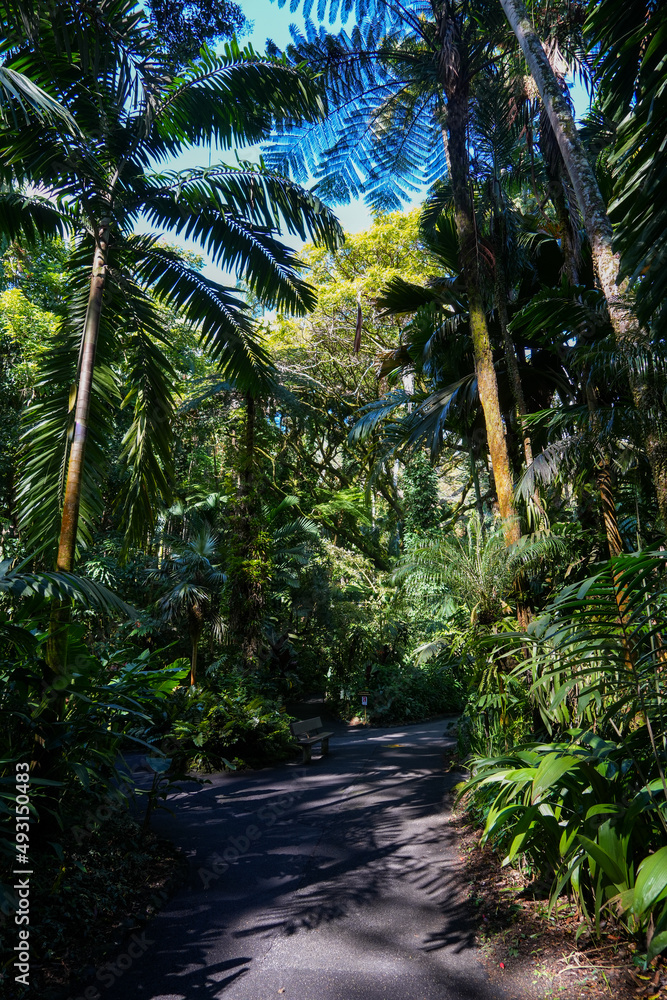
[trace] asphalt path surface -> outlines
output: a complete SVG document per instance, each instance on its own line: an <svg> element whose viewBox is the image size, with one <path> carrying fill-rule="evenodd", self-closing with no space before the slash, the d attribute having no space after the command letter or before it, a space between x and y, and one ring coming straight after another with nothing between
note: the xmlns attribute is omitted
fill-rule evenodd
<svg viewBox="0 0 667 1000"><path fill-rule="evenodd" d="M329 757L254 772L211 776L211 785L189 788L169 800L173 814L157 813L153 828L183 848L189 858L190 878L116 960L99 970L94 984L103 1000L409 1000L503 1000L499 987L490 984L477 958L453 829L448 825L451 779L443 770L441 754L452 738L445 735L446 721L388 729L355 729L334 736Z"/></svg>

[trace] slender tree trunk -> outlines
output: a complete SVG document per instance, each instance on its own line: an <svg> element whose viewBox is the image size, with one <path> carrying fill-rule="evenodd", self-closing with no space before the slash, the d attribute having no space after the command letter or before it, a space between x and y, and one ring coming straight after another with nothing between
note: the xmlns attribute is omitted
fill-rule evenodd
<svg viewBox="0 0 667 1000"><path fill-rule="evenodd" d="M612 229L594 173L582 144L571 112L539 37L532 24L522 0L500 0L509 22L520 44L527 64L541 97L573 187L592 249L595 267L608 305L611 321L617 336L625 337L636 328L636 322L625 301L622 287L618 284L619 256L612 251Z"/></svg>
<svg viewBox="0 0 667 1000"><path fill-rule="evenodd" d="M469 454L471 473L475 495L475 505L480 521L481 530L484 532L484 511L476 460L474 449L471 444L469 450Z"/></svg>
<svg viewBox="0 0 667 1000"><path fill-rule="evenodd" d="M636 343L639 335L638 324L625 299L623 284L618 283L619 257L612 249L612 229L594 173L579 137L573 117L539 38L528 15L522 0L499 0L518 40L545 107L577 199L591 247L596 271L606 300L613 329L619 342ZM649 432L645 438L645 446L651 469L661 516L667 526L667 445L660 434ZM631 386L635 405L642 414L651 402L651 389L634 377Z"/></svg>
<svg viewBox="0 0 667 1000"><path fill-rule="evenodd" d="M509 331L509 318L507 308L507 284L503 261L497 256L496 279L496 304L499 322L502 333L510 385L516 409L523 446L526 468L533 463L532 441L525 425L525 419L527 411L515 347Z"/></svg>
<svg viewBox="0 0 667 1000"><path fill-rule="evenodd" d="M525 427L525 419L527 411L514 344L509 333L509 319L507 309L507 282L501 252L497 254L496 283L496 302L503 339L511 389L515 404L519 428L523 444L526 468L532 465L533 457L531 437ZM517 602L516 607L517 622L521 630L525 631L532 619L533 613L529 597L526 575L522 572L517 577L515 588ZM537 510L541 510L539 491L536 485L532 497Z"/></svg>
<svg viewBox="0 0 667 1000"><path fill-rule="evenodd" d="M505 533L508 545L514 542L521 536L514 505L513 481L499 400L497 380L480 284L477 256L478 243L474 213L469 191L469 166L467 142L469 103L467 87L461 85L448 93L448 111L447 118L452 187L463 277L468 300L470 332L473 345L479 394L484 414L488 445L495 480L500 512L506 523Z"/></svg>
<svg viewBox="0 0 667 1000"><path fill-rule="evenodd" d="M191 663L190 680L190 686L194 686L196 682L196 675L198 651L198 641L194 638L192 641Z"/></svg>
<svg viewBox="0 0 667 1000"><path fill-rule="evenodd" d="M191 641L191 657L190 686L194 686L196 682L198 658L198 648L201 638L205 621L204 611L201 605L195 602L188 607L187 618L188 633Z"/></svg>
<svg viewBox="0 0 667 1000"><path fill-rule="evenodd" d="M57 570L67 572L73 571L83 479L85 451L89 425L90 404L106 271L106 259L108 244L108 223L102 223L93 262L88 304L85 320L76 398L74 428L69 456L57 560Z"/></svg>
<svg viewBox="0 0 667 1000"><path fill-rule="evenodd" d="M506 522L506 537L509 544L517 540L520 535L514 504L513 481L498 394L498 388L485 313L480 300L479 289L474 288L471 300L470 287L468 285L468 294L471 332L473 344L479 395L484 414L489 452L491 459L500 511L502 517Z"/></svg>
<svg viewBox="0 0 667 1000"><path fill-rule="evenodd" d="M256 400L249 391L246 396L245 448L241 464L238 512L234 517L235 529L236 567L233 572L230 590L230 629L235 636L246 669L251 669L256 663L261 643L261 627L265 601L266 571L268 560L267 541L259 526L259 513L255 469Z"/></svg>
<svg viewBox="0 0 667 1000"><path fill-rule="evenodd" d="M109 232L109 221L103 221L100 227L93 262L88 302L83 331L76 397L73 433L69 453L56 567L59 572L73 572L83 480L85 452L89 425L90 405L105 279ZM50 620L46 657L49 667L56 673L65 672L67 664L67 631L70 618L69 602L54 602Z"/></svg>
<svg viewBox="0 0 667 1000"><path fill-rule="evenodd" d="M561 252L563 256L563 273L572 285L578 285L580 277L578 264L580 257L580 249L575 241L569 208L566 196L562 173L564 166L561 162L559 172L547 163L547 171L549 178L549 184L550 198L553 204L558 224Z"/></svg>
<svg viewBox="0 0 667 1000"><path fill-rule="evenodd" d="M255 450L255 418L256 402L252 394L249 391L246 395L246 423L245 446L246 455L242 477L242 487L244 495L247 497L251 495L253 488L254 460Z"/></svg>

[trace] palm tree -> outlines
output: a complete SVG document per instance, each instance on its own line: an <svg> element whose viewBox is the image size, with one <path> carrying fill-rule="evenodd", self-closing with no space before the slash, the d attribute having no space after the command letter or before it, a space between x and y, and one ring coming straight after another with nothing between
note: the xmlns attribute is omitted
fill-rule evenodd
<svg viewBox="0 0 667 1000"><path fill-rule="evenodd" d="M665 260L659 244L653 248L653 239L662 240L664 228L664 213L654 213L654 199L661 197L662 185L660 164L664 162L664 129L655 134L654 122L661 120L659 108L666 106L663 83L665 66L664 47L667 21L664 14L653 15L651 8L640 5L639 20L634 22L634 31L629 31L623 14L624 29L616 33L614 46L620 60L622 48L636 65L646 60L648 95L638 91L644 99L637 110L629 113L622 144L617 156L617 169L622 179L616 205L618 214L625 222L625 245L643 231L640 250L626 253L625 273L629 272L626 260L634 261L635 281L650 262ZM500 0L540 94L576 196L613 329L622 350L648 344L646 334L640 331L635 313L628 303L627 284L621 277L621 257L614 245L612 227L602 195L567 101L537 32L522 0ZM645 443L662 518L667 523L667 446L663 437L649 430ZM631 375L634 401L639 413L660 407L659 395L643 373ZM642 311L645 318L660 304L660 296L649 291L661 269L652 267L650 277L642 283L649 308ZM590 21L599 38L606 39L608 18L598 9ZM606 64L607 85L612 74L604 47L601 61ZM623 71L624 84L627 93L628 73ZM623 193L624 181L630 190ZM617 8L609 6L613 16Z"/></svg>
<svg viewBox="0 0 667 1000"><path fill-rule="evenodd" d="M280 137L269 152L268 161L301 175L308 168L320 178L318 190L331 199L344 200L352 194L365 194L377 208L393 207L418 184L433 183L449 173L461 256L461 273L466 288L478 390L483 411L501 514L507 521L508 543L518 538L513 496L513 483L485 310L474 207L471 196L468 139L471 93L476 75L491 57L503 26L494 5L481 0L483 14L472 20L467 4L456 0L432 4L432 17L427 19L421 2L394 2L370 4L350 37L343 31L334 37L310 28L306 38L298 38L289 53L295 62L306 59L325 76L329 101L329 117L319 130L305 125ZM330 21L338 15L338 2L330 4ZM352 5L343 3L343 21L348 15Z"/></svg>
<svg viewBox="0 0 667 1000"><path fill-rule="evenodd" d="M667 167L667 147L664 140L667 117L667 91L664 85L666 67L667 11L663 3L626 4L619 0L602 0L590 7L585 29L588 44L596 54L597 109L615 137L610 163L614 184L609 213L616 230L614 244L621 254L621 276L628 276L636 292L637 313L640 321L647 325L653 320L657 327L667 304L667 201L665 197L664 178Z"/></svg>
<svg viewBox="0 0 667 1000"><path fill-rule="evenodd" d="M591 6L586 28L588 42L596 49L597 111L613 141L608 160L614 184L609 210L610 218L615 227L614 247L620 251L620 278L627 277L636 297L637 318L653 336L638 339L644 353L640 366L633 374L635 401L640 414L652 416L646 421L645 442L663 523L667 524L667 440L658 430L655 416L661 414L664 379L654 379L654 358L664 353L662 332L667 304L667 205L664 182L667 160L664 123L667 119L667 89L664 85L666 68L667 10L663 4L642 4L624 5L615 0L606 0Z"/></svg>
<svg viewBox="0 0 667 1000"><path fill-rule="evenodd" d="M540 94L574 189L592 251L596 269L608 306L612 325L619 338L628 337L636 327L636 321L626 303L623 289L618 281L619 257L612 247L612 229L598 184L575 124L571 109L522 0L500 0L508 20L521 46L526 62Z"/></svg>
<svg viewBox="0 0 667 1000"><path fill-rule="evenodd" d="M489 625L498 620L509 607L507 603L520 577L563 552L564 544L561 538L548 534L522 537L508 548L502 529L484 531L482 521L473 514L467 523L465 536L460 539L451 534L428 542L405 557L396 570L396 579L412 576L440 587L444 595L454 597L458 606L466 607L472 624Z"/></svg>
<svg viewBox="0 0 667 1000"><path fill-rule="evenodd" d="M219 595L227 577L216 561L218 539L208 529L203 528L194 539L181 548L169 554L161 566L150 574L152 579L169 584L170 589L159 599L159 606L166 620L184 619L191 644L190 686L194 686L196 679L199 640L207 623L219 637L222 633L222 622L215 606L215 597Z"/></svg>
<svg viewBox="0 0 667 1000"><path fill-rule="evenodd" d="M622 465L629 452L642 453L645 420L655 421L654 433L664 435L664 421L654 414L637 414L627 387L627 358L620 355L614 342L603 295L599 290L563 280L559 287L543 288L521 307L511 323L516 334L535 342L548 336L563 344L577 342L568 352L567 370L571 381L570 404L563 400L560 407L533 416L540 419L547 431L544 449L527 469L518 486L518 493L525 496L534 490L537 482L547 485L557 479L568 481L595 480L610 557L618 556L625 548L618 519L617 505L612 476L614 465Z"/></svg>
<svg viewBox="0 0 667 1000"><path fill-rule="evenodd" d="M468 452L479 512L482 507L476 468L476 443L485 436L474 365L466 291L461 275L459 244L449 191L445 185L427 201L422 216L421 239L439 265L442 276L419 285L397 277L379 291L378 304L390 315L411 317L403 327L398 348L382 356L379 376L385 377L412 371L426 387L412 394L412 411L397 418L397 412L405 408L406 394L396 389L363 408L352 432L355 439L364 438L382 426L381 462L402 451L427 445L434 460L445 447ZM533 464L532 443L522 422L528 408L522 379L530 379L529 403L544 406L558 384L564 399L569 395L569 381L556 352L544 349L549 330L541 326L533 339L520 336L520 341L536 348L529 363L517 358L509 323L544 282L557 284L562 256L557 240L543 232L532 232L536 220L529 214L523 215L509 205L511 190L504 190L513 171L499 168L496 140L509 147L514 143L513 130L502 115L494 122L494 110L477 106L471 140L476 150L486 146L487 162L478 157L476 194L480 239L491 262L485 266L487 289L487 321L496 343L506 348L498 361L504 419L512 424L510 392L519 417L517 425L527 468ZM536 488L529 513L542 517L541 504L535 504ZM510 304L507 287L499 289L498 271L514 293ZM518 474L521 458L517 447L514 460ZM520 177L512 180L514 191L520 188ZM520 332L530 329L525 323Z"/></svg>
<svg viewBox="0 0 667 1000"><path fill-rule="evenodd" d="M175 78L162 69L144 17L131 3L47 7L27 38L22 23L9 25L9 46L24 69L38 81L46 62L53 81L50 90L76 118L77 129L33 116L30 125L19 130L0 122L0 219L9 238L34 231L65 230L72 241L70 298L68 316L36 400L26 414L23 527L26 539L45 549L58 532L57 569L71 571L78 541L84 539L94 514L96 483L109 430L109 418L121 400L134 411L123 452L132 469L124 506L132 541L146 536L153 522L154 500L169 491L172 373L164 355L157 301L176 309L199 329L202 344L218 362L223 376L254 392L272 377L268 355L255 338L247 308L234 290L204 277L154 237L133 236L132 229L143 215L153 225L199 242L221 266L240 271L249 286L266 304L301 313L314 304L314 292L301 276L297 257L276 238L281 229L335 245L340 235L338 224L320 200L276 173L244 162L173 172L155 167L195 143L208 142L224 149L265 139L273 122L288 114L306 122L318 116L322 108L316 84L299 70L230 43L221 57L206 51ZM128 377L123 385L112 364L121 352Z"/></svg>
<svg viewBox="0 0 667 1000"><path fill-rule="evenodd" d="M422 239L442 273L424 285L411 283L397 276L379 290L377 304L385 316L410 317L402 329L399 346L379 357L378 378L394 378L400 374L404 382L403 389L394 389L362 408L350 434L351 440L364 440L382 428L382 438L376 458L376 469L415 449L428 447L432 461L436 461L445 447L467 453L481 517L482 505L477 469L476 440L486 439L476 377L465 286L461 277L459 246L456 225L451 209L440 214L432 225L422 227Z"/></svg>

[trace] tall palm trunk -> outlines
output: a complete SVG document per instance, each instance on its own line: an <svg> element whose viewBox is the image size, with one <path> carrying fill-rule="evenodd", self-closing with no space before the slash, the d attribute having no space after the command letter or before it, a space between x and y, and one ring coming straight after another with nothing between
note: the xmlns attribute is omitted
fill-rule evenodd
<svg viewBox="0 0 667 1000"><path fill-rule="evenodd" d="M88 303L84 326L80 365L76 397L74 427L69 456L56 569L70 573L73 569L82 489L85 451L88 434L91 395L106 273L106 260L108 245L108 223L102 223L94 256Z"/></svg>
<svg viewBox="0 0 667 1000"><path fill-rule="evenodd" d="M88 302L83 331L76 396L73 434L70 447L61 521L56 567L59 572L73 572L83 481L85 451L88 434L91 396L105 280L109 233L109 220L104 220L100 225L93 261ZM64 673L67 663L67 626L69 622L69 603L56 601L51 615L46 659L49 666L56 673Z"/></svg>
<svg viewBox="0 0 667 1000"><path fill-rule="evenodd" d="M572 285L578 285L580 278L579 270L580 252L578 241L575 237L575 228L572 223L565 186L565 168L559 153L556 162L551 162L556 158L552 152L550 157L543 149L544 161L549 181L549 196L554 209L558 226L558 239L563 259L562 272ZM547 122L544 127L551 129Z"/></svg>
<svg viewBox="0 0 667 1000"><path fill-rule="evenodd" d="M522 0L499 0L522 49L526 62L540 94L576 196L592 251L595 267L608 305L611 321L617 336L626 337L637 325L624 299L622 287L618 284L619 256L612 251L612 229L594 173L582 144L571 112L539 37L532 24Z"/></svg>
<svg viewBox="0 0 667 1000"><path fill-rule="evenodd" d="M527 412L516 352L509 330L509 319L507 307L507 279L502 254L502 243L496 254L496 305L502 334L511 390L514 400L517 418L522 440L526 469L533 464L532 442L525 423ZM516 611L519 628L525 631L532 619L532 608L530 604L526 575L522 573L517 576L516 587L517 606ZM533 502L537 511L541 509L538 486L536 485L532 495Z"/></svg>
<svg viewBox="0 0 667 1000"><path fill-rule="evenodd" d="M530 466L533 461L532 440L525 424L527 411L516 351L509 329L509 318L507 306L507 296L508 292L506 271L502 257L503 251L501 242L496 254L496 277L495 292L497 313L502 334L510 386L516 409L523 446L526 467Z"/></svg>
<svg viewBox="0 0 667 1000"><path fill-rule="evenodd" d="M446 86L448 102L447 122L449 155L456 223L460 249L462 275L468 299L470 330L473 346L479 395L483 411L500 512L506 523L506 537L508 545L518 540L520 532L514 505L513 481L499 400L498 387L481 288L477 257L478 242L473 206L469 190L469 165L467 139L469 100L467 85Z"/></svg>
<svg viewBox="0 0 667 1000"><path fill-rule="evenodd" d="M637 322L625 299L623 286L618 281L620 257L612 249L612 229L595 176L578 134L574 120L538 35L533 27L522 0L500 0L509 22L519 42L547 113L576 196L592 251L595 268L606 300L613 329L619 342L636 342L638 334ZM662 521L667 525L667 444L660 433L649 429L644 442L651 469ZM634 377L631 386L635 406L642 413L646 412L656 403L654 390L641 379Z"/></svg>
<svg viewBox="0 0 667 1000"><path fill-rule="evenodd" d="M191 642L191 653L190 686L195 686L197 674L198 648L203 628L204 620L201 607L196 602L188 610L188 629Z"/></svg>
<svg viewBox="0 0 667 1000"><path fill-rule="evenodd" d="M230 630L235 637L245 668L249 670L256 666L261 644L261 629L265 603L265 576L268 557L264 535L260 528L260 512L255 475L256 447L255 443L257 402L251 392L247 392L245 397L246 407L245 442L241 465L238 512L234 518L235 530L235 568L230 589Z"/></svg>
<svg viewBox="0 0 667 1000"><path fill-rule="evenodd" d="M245 434L246 448L245 463L242 476L243 492L246 497L252 496L254 476L255 448L256 402L251 392L246 392L246 425Z"/></svg>
<svg viewBox="0 0 667 1000"><path fill-rule="evenodd" d="M479 517L482 533L484 536L484 511L476 458L474 448L471 441L469 448L469 457L472 481L475 493L475 505Z"/></svg>

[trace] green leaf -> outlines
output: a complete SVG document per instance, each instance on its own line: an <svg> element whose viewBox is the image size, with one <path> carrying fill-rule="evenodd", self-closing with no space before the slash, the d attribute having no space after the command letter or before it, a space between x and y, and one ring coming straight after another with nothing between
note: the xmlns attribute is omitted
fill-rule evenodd
<svg viewBox="0 0 667 1000"><path fill-rule="evenodd" d="M563 755L552 753L543 759L534 778L531 799L532 804L538 802L544 793L555 784L568 772L574 770L580 766L580 759L571 755Z"/></svg>
<svg viewBox="0 0 667 1000"><path fill-rule="evenodd" d="M488 815L484 831L483 838L486 839L491 836L498 830L503 827L514 813L518 811L523 813L526 807L522 804L517 803L505 806L499 810L491 809Z"/></svg>
<svg viewBox="0 0 667 1000"><path fill-rule="evenodd" d="M154 758L146 757L145 760L148 767L156 773L163 774L170 770L172 762L170 758Z"/></svg>
<svg viewBox="0 0 667 1000"><path fill-rule="evenodd" d="M70 766L77 776L83 785L84 789L88 790L90 785L89 780L90 769L84 766L83 764L75 762L70 762Z"/></svg>
<svg viewBox="0 0 667 1000"><path fill-rule="evenodd" d="M662 932L654 935L651 939L651 941L647 951L647 961L650 962L655 956L659 954L667 948L667 931Z"/></svg>
<svg viewBox="0 0 667 1000"><path fill-rule="evenodd" d="M576 837L577 833L576 827L569 829L567 826L563 831L559 844L559 852L561 857L565 858L569 855L571 847Z"/></svg>
<svg viewBox="0 0 667 1000"><path fill-rule="evenodd" d="M527 809L522 817L514 828L514 834L507 857L503 861L503 865L511 862L519 851L522 849L528 835L535 825L534 821L538 811L536 805Z"/></svg>
<svg viewBox="0 0 667 1000"><path fill-rule="evenodd" d="M622 811L620 806L618 804L608 803L598 803L588 809L585 816L586 821L593 816L609 814L616 814Z"/></svg>
<svg viewBox="0 0 667 1000"><path fill-rule="evenodd" d="M577 834L577 839L589 857L593 859L602 869L615 885L620 886L625 885L625 875L616 862L596 843L583 835Z"/></svg>
<svg viewBox="0 0 667 1000"><path fill-rule="evenodd" d="M667 897L667 845L643 860L640 865L635 885L635 897L633 911L638 915L646 912L651 909L654 904L661 899Z"/></svg>

